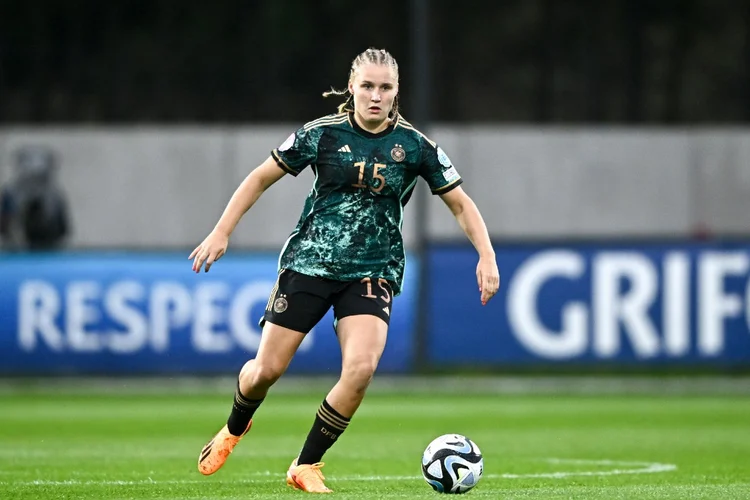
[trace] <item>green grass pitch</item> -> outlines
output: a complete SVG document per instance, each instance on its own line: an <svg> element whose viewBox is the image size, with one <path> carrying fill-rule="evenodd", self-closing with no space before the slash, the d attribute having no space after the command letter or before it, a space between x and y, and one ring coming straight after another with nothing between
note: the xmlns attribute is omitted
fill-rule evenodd
<svg viewBox="0 0 750 500"><path fill-rule="evenodd" d="M506 499L723 499L750 499L750 398L745 394L666 393L614 394L502 394L478 391L464 393L440 390L437 381L435 389L381 390L371 393L336 446L326 455L324 472L336 499L442 499L420 478L420 457L425 446L437 435L450 432L463 433L477 442L485 457L485 476L467 498ZM271 393L257 414L254 427L220 471L211 477L201 477L195 466L200 449L226 420L233 389L230 381L223 390L154 390L146 380L142 389L113 387L89 391L68 387L0 390L0 499L289 499L309 496L285 486L284 473L297 454L325 392L325 386Z"/></svg>

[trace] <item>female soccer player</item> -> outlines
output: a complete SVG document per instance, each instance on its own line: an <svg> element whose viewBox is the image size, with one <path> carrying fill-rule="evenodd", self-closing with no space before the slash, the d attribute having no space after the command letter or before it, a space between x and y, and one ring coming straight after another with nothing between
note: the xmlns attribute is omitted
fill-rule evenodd
<svg viewBox="0 0 750 500"><path fill-rule="evenodd" d="M200 452L198 468L205 476L216 472L251 426L253 416L269 390L287 368L305 336L332 306L334 310L334 326L342 351L341 377L322 402L300 453L287 470L287 484L308 492L329 493L320 470L322 457L345 430L362 401L385 346L393 297L401 292L405 257L402 234L403 210L420 176L425 179L433 193L441 196L478 252L479 259L476 271L482 305L489 301L499 288L499 274L486 226L475 204L460 186L462 179L444 151L401 117L398 111L398 65L389 52L370 48L357 56L352 63L347 90L324 93L347 96L337 113L307 123L271 152L270 157L246 177L231 198L215 228L190 255L195 273L205 265L205 272L226 252L230 235L245 212L254 205L264 191L286 174L297 176L308 164L316 176L298 223L281 251L278 276L262 320L262 337L256 358L247 362L240 371L233 406L226 424Z"/></svg>

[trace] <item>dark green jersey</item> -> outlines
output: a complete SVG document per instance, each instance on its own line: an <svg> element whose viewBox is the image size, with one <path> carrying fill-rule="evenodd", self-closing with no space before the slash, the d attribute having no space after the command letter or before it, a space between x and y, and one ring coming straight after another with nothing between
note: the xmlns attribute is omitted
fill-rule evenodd
<svg viewBox="0 0 750 500"><path fill-rule="evenodd" d="M409 199L420 176L425 179L433 194L442 194L461 184L461 178L445 153L433 142L400 117L387 129L375 135L361 128L348 112L326 116L308 123L294 133L278 148L272 151L272 156L287 173L296 176L309 165L315 176L312 189L305 202L299 222L282 249L279 264L280 269L290 269L308 275L346 281L367 278L383 278L395 283L394 294L400 293L403 278L405 258L402 230L404 208Z"/></svg>

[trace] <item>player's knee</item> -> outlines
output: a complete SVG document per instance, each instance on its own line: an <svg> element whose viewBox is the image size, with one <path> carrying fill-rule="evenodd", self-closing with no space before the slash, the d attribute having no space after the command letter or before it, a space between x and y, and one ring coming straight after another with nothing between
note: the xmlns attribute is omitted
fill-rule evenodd
<svg viewBox="0 0 750 500"><path fill-rule="evenodd" d="M240 380L247 379L252 372L255 365L255 361L256 360L252 359L245 363L241 369L239 374L239 378Z"/></svg>
<svg viewBox="0 0 750 500"><path fill-rule="evenodd" d="M266 389L272 386L281 376L284 373L285 367L280 364L270 363L260 363L256 360L251 369L244 372L244 375L247 379L251 387L255 388Z"/></svg>
<svg viewBox="0 0 750 500"><path fill-rule="evenodd" d="M377 368L377 359L374 357L361 357L346 363L342 372L342 379L345 379L347 383L354 387L357 392L364 392L369 385Z"/></svg>

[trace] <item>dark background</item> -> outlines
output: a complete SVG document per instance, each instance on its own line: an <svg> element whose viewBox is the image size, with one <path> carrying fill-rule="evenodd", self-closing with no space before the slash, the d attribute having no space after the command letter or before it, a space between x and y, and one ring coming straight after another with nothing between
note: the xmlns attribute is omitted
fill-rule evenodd
<svg viewBox="0 0 750 500"><path fill-rule="evenodd" d="M230 123L264 121L298 122L333 111L338 101L324 100L319 94L331 86L344 87L352 58L369 46L389 49L401 64L402 96L412 93L414 50L412 32L416 24L407 1L352 2L341 0L306 0L185 2L168 0L133 0L129 2L2 0L0 15L0 123ZM726 0L575 0L449 1L431 0L427 18L429 105L432 120L447 122L698 124L747 123L750 119L750 2ZM409 117L410 101L404 98L401 109Z"/></svg>

